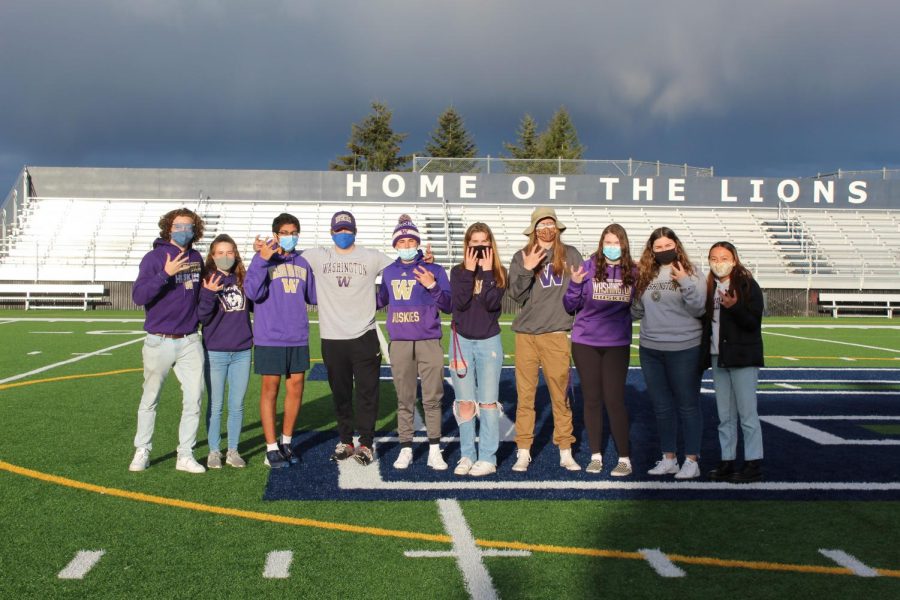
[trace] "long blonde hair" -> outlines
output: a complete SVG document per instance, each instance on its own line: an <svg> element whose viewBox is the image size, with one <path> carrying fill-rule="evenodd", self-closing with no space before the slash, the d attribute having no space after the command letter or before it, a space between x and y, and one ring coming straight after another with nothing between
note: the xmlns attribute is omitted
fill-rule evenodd
<svg viewBox="0 0 900 600"><path fill-rule="evenodd" d="M559 230L557 224L557 234L554 239L552 248L553 258L551 264L552 271L554 276L559 276L566 273L566 264L565 266L566 253L565 246L561 240L562 231ZM523 250L530 253L539 242L537 236L535 227L529 235L528 244Z"/></svg>
<svg viewBox="0 0 900 600"><path fill-rule="evenodd" d="M495 238L489 226L482 222L476 222L469 226L464 236L463 253L468 248L473 234L478 233L482 233L486 234L491 245L493 255L492 268L497 286L502 289L506 287L507 281L506 271L500 262L499 255ZM465 268L465 258L459 264L460 268Z"/></svg>

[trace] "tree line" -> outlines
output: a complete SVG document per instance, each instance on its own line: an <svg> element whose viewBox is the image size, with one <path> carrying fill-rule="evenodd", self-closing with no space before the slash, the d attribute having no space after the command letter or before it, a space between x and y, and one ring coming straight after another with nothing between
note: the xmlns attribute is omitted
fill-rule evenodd
<svg viewBox="0 0 900 600"><path fill-rule="evenodd" d="M560 107L554 114L543 131L539 131L537 121L527 113L523 116L517 129L515 142L504 142L503 146L510 155L502 157L507 172L528 173L557 172L559 159L582 159L585 148L580 142L573 122L565 107ZM393 131L392 112L386 104L375 100L371 105L372 112L361 121L352 125L346 153L329 163L329 169L344 171L362 170L373 171L408 171L412 155L402 153L402 144L410 134ZM453 170L464 171L478 170L475 161L466 162L477 157L477 147L473 136L466 130L463 118L454 107L450 106L442 112L420 155L438 158L461 159L453 162ZM563 171L576 172L576 165L568 165ZM545 166L540 159L547 161Z"/></svg>

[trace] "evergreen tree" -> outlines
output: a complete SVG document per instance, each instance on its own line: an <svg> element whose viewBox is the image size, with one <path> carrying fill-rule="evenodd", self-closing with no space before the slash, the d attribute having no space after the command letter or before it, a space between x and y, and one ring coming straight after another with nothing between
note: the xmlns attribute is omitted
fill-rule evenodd
<svg viewBox="0 0 900 600"><path fill-rule="evenodd" d="M538 158L538 143L537 122L528 114L524 114L516 133L517 137L516 143L503 142L504 146L513 159L533 160ZM535 173L540 171L534 169L536 164L531 162L505 161L507 173Z"/></svg>
<svg viewBox="0 0 900 600"><path fill-rule="evenodd" d="M547 159L556 159L561 158L565 160L581 159L585 149L579 141L576 129L565 107L560 107L551 119L545 131L541 133L538 142L538 152L541 157ZM564 173L576 173L580 171L578 164L564 163L562 169Z"/></svg>
<svg viewBox="0 0 900 600"><path fill-rule="evenodd" d="M430 139L425 145L425 154L430 157L448 159L465 159L474 158L478 152L471 135L466 130L461 116L451 105L439 116L436 129L430 134ZM428 167L430 171L455 172L470 172L476 170L476 162L471 160L446 160L432 162Z"/></svg>
<svg viewBox="0 0 900 600"><path fill-rule="evenodd" d="M340 156L328 165L331 170L349 171L356 170L381 171L393 171L404 170L410 160L410 156L400 154L402 143L409 134L403 133L394 133L391 123L392 112L383 102L373 101L371 105L373 112L362 121L351 125L351 136L347 144L348 154Z"/></svg>

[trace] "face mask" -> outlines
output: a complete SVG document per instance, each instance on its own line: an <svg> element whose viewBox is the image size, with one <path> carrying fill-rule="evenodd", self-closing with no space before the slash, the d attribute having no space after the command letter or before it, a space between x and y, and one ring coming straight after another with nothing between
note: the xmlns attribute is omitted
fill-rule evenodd
<svg viewBox="0 0 900 600"><path fill-rule="evenodd" d="M654 252L654 256L657 263L661 265L667 265L673 262L677 259L677 250L673 248L668 250L658 252Z"/></svg>
<svg viewBox="0 0 900 600"><path fill-rule="evenodd" d="M298 238L294 236L279 236L279 244L282 249L286 252L290 252L294 250L297 244Z"/></svg>
<svg viewBox="0 0 900 600"><path fill-rule="evenodd" d="M401 260L408 262L412 261L417 257L418 253L418 248L404 248L402 249L398 249L398 254Z"/></svg>
<svg viewBox="0 0 900 600"><path fill-rule="evenodd" d="M603 255L609 260L615 261L620 259L622 255L622 251L620 246L603 246Z"/></svg>
<svg viewBox="0 0 900 600"><path fill-rule="evenodd" d="M229 271L235 265L236 259L232 257L226 257L218 257L213 259L217 268L222 271Z"/></svg>
<svg viewBox="0 0 900 600"><path fill-rule="evenodd" d="M171 239L174 243L183 248L190 244L193 239L194 235L192 226L190 230L184 231L175 231L171 233Z"/></svg>
<svg viewBox="0 0 900 600"><path fill-rule="evenodd" d="M480 245L476 246L470 247L474 250L476 259L481 259L485 257L486 251L490 246L484 245Z"/></svg>
<svg viewBox="0 0 900 600"><path fill-rule="evenodd" d="M557 234L557 230L554 228L549 228L545 229L536 229L536 235L538 239L546 243L553 242L556 238Z"/></svg>
<svg viewBox="0 0 900 600"><path fill-rule="evenodd" d="M355 241L355 234L347 232L342 232L340 233L332 234L332 238L336 246L341 249L346 249L353 245Z"/></svg>
<svg viewBox="0 0 900 600"><path fill-rule="evenodd" d="M726 277L730 274L734 267L734 263L726 263L720 262L714 263L710 262L710 268L713 273L717 278L721 279Z"/></svg>

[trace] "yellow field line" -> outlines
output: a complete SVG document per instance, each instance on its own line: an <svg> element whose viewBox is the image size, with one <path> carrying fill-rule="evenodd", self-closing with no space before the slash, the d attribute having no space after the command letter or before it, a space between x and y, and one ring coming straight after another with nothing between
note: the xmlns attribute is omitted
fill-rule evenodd
<svg viewBox="0 0 900 600"><path fill-rule="evenodd" d="M123 369L98 373L82 374L55 377L5 384L0 385L0 391L13 388L43 383L99 377L136 372L140 372L144 368L131 368L127 369Z"/></svg>
<svg viewBox="0 0 900 600"><path fill-rule="evenodd" d="M360 534L449 544L453 541L448 535L379 528L301 518L216 506L96 485L17 466L0 460L0 470L42 481L80 490L142 502L252 520ZM754 561L746 561L668 554L668 558L674 562L707 566L787 572L841 575L853 575L851 569L835 567ZM635 560L645 560L641 553L614 550L476 539L476 543L481 547L524 550L541 553ZM875 569L880 576L900 578L900 570L888 569Z"/></svg>

